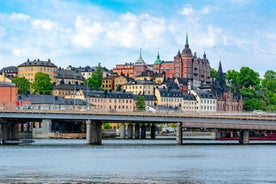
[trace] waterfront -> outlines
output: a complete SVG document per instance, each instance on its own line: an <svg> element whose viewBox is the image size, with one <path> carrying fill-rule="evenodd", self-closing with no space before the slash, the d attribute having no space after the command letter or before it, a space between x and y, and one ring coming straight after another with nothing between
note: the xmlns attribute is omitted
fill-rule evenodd
<svg viewBox="0 0 276 184"><path fill-rule="evenodd" d="M4 145L0 147L0 183L186 183L190 184L199 183L276 183L276 159L275 155L276 149L276 144L261 144L239 145L237 141L224 142L212 141L186 141L184 145L175 145L175 140L103 140L103 145L98 146L86 145L84 140L69 140L41 139L34 142L35 143L16 146L10 146Z"/></svg>

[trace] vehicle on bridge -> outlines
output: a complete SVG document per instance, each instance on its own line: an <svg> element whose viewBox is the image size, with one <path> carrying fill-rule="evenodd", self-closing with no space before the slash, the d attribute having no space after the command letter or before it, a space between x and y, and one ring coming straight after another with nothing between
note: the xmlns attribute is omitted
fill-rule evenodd
<svg viewBox="0 0 276 184"><path fill-rule="evenodd" d="M255 115L266 115L266 112L265 112L261 110L254 110L253 113Z"/></svg>

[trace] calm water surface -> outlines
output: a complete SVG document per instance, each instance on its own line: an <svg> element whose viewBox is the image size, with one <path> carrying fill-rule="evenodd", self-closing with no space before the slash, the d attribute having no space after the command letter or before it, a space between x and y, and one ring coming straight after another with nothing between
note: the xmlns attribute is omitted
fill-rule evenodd
<svg viewBox="0 0 276 184"><path fill-rule="evenodd" d="M84 140L53 140L35 140L33 144L14 146L0 146L0 183L179 183L194 184L221 183L225 184L230 183L276 183L276 144L262 144L240 145L235 142L232 144L195 144L175 145L175 140L103 140L103 145L97 146L86 145Z"/></svg>

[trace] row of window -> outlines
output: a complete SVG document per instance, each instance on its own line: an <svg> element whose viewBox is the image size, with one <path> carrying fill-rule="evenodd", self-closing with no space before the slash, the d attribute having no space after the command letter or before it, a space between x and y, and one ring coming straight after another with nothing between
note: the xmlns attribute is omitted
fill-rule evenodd
<svg viewBox="0 0 276 184"><path fill-rule="evenodd" d="M208 100L204 99L205 100L201 99L201 103L208 104L216 104L216 101L214 100L210 100L206 99Z"/></svg>
<svg viewBox="0 0 276 184"><path fill-rule="evenodd" d="M57 72L57 68L49 67L19 67L19 71L23 72L28 71L39 72L39 71L43 72L41 71L47 72L45 71L52 72Z"/></svg>
<svg viewBox="0 0 276 184"><path fill-rule="evenodd" d="M130 99L109 99L108 102L111 103L132 103L134 102ZM96 102L101 103L106 102L106 99L98 98L90 98L89 101L91 103Z"/></svg>

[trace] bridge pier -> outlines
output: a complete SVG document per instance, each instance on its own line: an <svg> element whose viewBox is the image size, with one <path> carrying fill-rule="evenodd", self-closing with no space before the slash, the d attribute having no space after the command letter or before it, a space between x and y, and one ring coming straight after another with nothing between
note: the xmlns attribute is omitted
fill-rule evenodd
<svg viewBox="0 0 276 184"><path fill-rule="evenodd" d="M140 126L137 122L135 125L135 139L139 139L140 137Z"/></svg>
<svg viewBox="0 0 276 184"><path fill-rule="evenodd" d="M16 123L6 123L4 124L0 124L0 131L1 129L0 138L0 144L6 144L10 141L18 141L19 139L18 128L18 124Z"/></svg>
<svg viewBox="0 0 276 184"><path fill-rule="evenodd" d="M128 126L128 139L133 139L133 124L129 123Z"/></svg>
<svg viewBox="0 0 276 184"><path fill-rule="evenodd" d="M182 128L182 122L178 122L177 124L176 131L176 143L180 145L182 145L183 141L182 139L183 135Z"/></svg>
<svg viewBox="0 0 276 184"><path fill-rule="evenodd" d="M86 143L89 144L100 145L102 142L102 131L101 122L91 122L91 120L87 120L86 123Z"/></svg>
<svg viewBox="0 0 276 184"><path fill-rule="evenodd" d="M141 129L141 139L146 139L146 128L145 124L142 124Z"/></svg>
<svg viewBox="0 0 276 184"><path fill-rule="evenodd" d="M243 130L240 132L239 139L239 143L242 144L249 144L249 130Z"/></svg>
<svg viewBox="0 0 276 184"><path fill-rule="evenodd" d="M155 131L156 127L153 123L151 126L151 135L150 133L151 139L155 139L156 136Z"/></svg>
<svg viewBox="0 0 276 184"><path fill-rule="evenodd" d="M121 123L120 130L120 139L125 139L126 137L126 128L124 127L126 127L125 124L126 123Z"/></svg>
<svg viewBox="0 0 276 184"><path fill-rule="evenodd" d="M49 133L51 133L52 121L51 119L43 119L41 123L42 133L41 137L44 138L49 138Z"/></svg>

